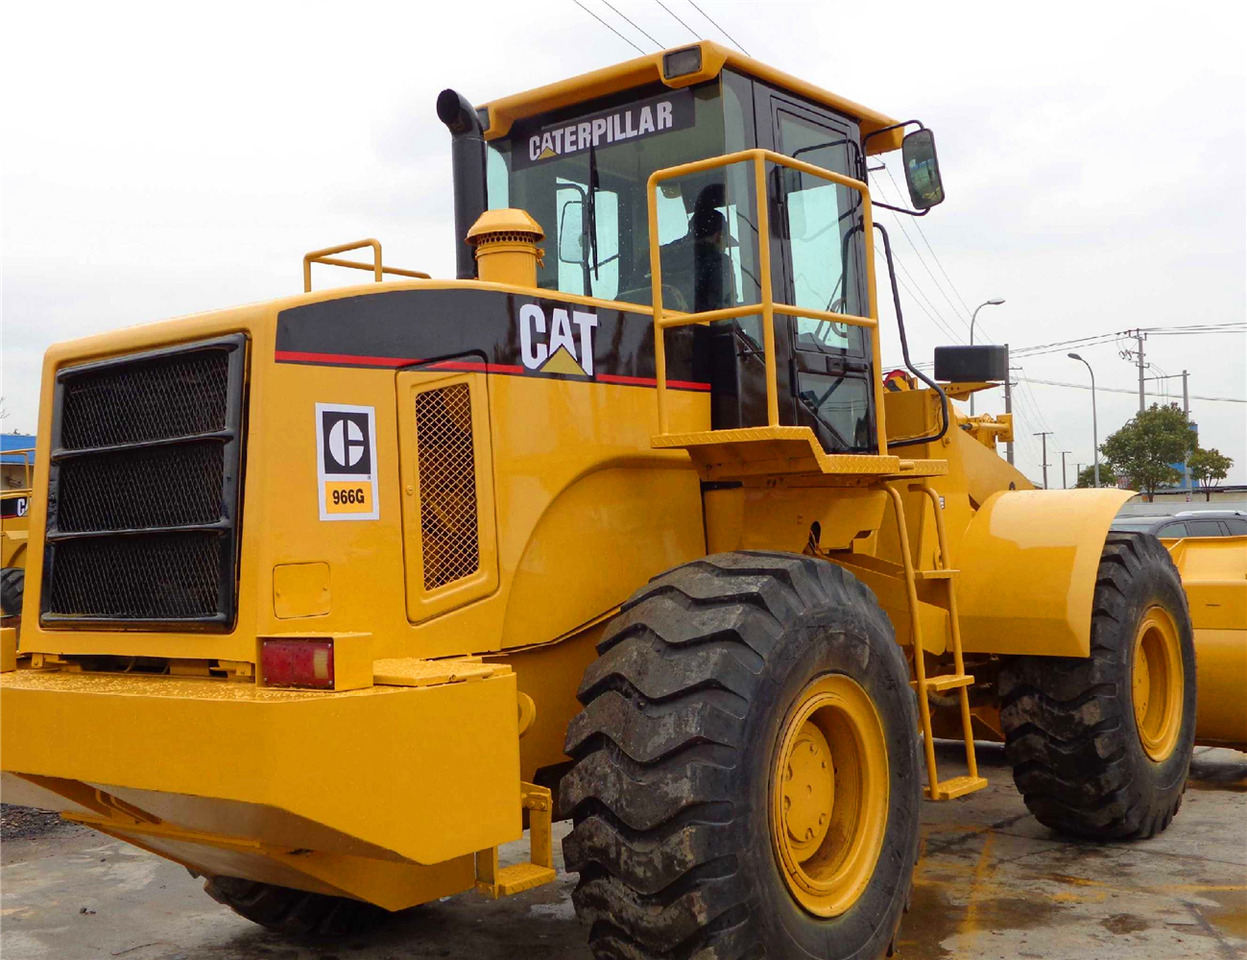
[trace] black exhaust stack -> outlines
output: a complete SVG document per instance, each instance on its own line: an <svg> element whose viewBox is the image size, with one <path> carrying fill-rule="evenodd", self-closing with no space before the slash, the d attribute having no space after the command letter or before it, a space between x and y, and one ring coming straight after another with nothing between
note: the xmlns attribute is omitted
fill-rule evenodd
<svg viewBox="0 0 1247 960"><path fill-rule="evenodd" d="M477 274L474 252L465 239L468 231L486 208L486 149L481 123L474 108L466 98L452 89L445 89L438 95L436 107L438 117L448 128L452 136L452 164L454 199L456 274L458 279L474 279Z"/></svg>

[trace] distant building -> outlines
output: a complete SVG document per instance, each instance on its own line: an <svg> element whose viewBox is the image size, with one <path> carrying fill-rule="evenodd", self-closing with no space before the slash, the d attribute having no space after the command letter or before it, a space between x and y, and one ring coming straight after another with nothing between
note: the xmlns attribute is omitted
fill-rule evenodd
<svg viewBox="0 0 1247 960"><path fill-rule="evenodd" d="M24 488L30 486L29 469L33 469L34 450L36 439L34 435L12 434L0 434L0 488L7 490ZM20 451L31 451L26 454Z"/></svg>

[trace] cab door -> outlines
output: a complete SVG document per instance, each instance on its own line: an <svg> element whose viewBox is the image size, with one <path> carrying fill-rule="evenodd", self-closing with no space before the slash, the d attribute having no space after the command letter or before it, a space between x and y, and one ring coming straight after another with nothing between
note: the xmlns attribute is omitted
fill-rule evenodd
<svg viewBox="0 0 1247 960"><path fill-rule="evenodd" d="M773 282L777 300L816 310L864 316L869 314L866 292L861 196L858 192L797 171L784 170L773 176L772 235ZM875 420L870 332L860 327L801 318L775 318L781 418L786 424L811 426L828 452L875 452ZM769 95L771 149L846 176L861 177L857 124L773 90Z"/></svg>

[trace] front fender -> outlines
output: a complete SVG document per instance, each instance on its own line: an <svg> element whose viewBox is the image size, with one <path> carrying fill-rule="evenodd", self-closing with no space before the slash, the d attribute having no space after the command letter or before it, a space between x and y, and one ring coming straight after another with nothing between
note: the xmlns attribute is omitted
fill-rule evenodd
<svg viewBox="0 0 1247 960"><path fill-rule="evenodd" d="M1001 491L988 498L969 525L955 561L961 572L957 588L963 650L967 652L1087 657L1089 653L1092 607L1098 566L1111 521L1134 492L1114 489Z"/></svg>

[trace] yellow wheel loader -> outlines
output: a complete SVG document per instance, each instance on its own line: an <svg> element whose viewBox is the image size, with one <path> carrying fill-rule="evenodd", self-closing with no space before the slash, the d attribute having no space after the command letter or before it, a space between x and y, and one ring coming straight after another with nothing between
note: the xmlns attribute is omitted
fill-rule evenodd
<svg viewBox="0 0 1247 960"><path fill-rule="evenodd" d="M34 448L5 451L5 456L14 459L9 462L16 462L19 457L24 470L24 479L21 486L0 491L0 616L6 619L20 617L23 602L26 553L29 530L29 514Z"/></svg>
<svg viewBox="0 0 1247 960"><path fill-rule="evenodd" d="M31 530L30 582L19 647L2 678L4 799L47 808L189 867L216 899L256 922L294 934L355 931L396 910L470 889L504 897L554 880L551 821L570 818L564 860L580 877L573 897L596 957L874 957L889 949L910 894L922 798L947 802L985 787L974 760L974 730L998 729L1029 810L1060 832L1105 840L1149 837L1167 826L1181 803L1195 731L1195 667L1187 602L1170 554L1150 536L1108 534L1126 491L1038 491L994 452L1011 421L961 416L950 403L1007 376L1006 347L940 348L931 378L909 360L887 233L866 183L868 158L900 149L908 190L902 214L921 215L944 199L933 135L706 41L477 106L447 90L436 106L451 135L458 277L446 281L386 265L373 239L308 254L302 295L54 345L45 357ZM892 301L909 372L883 380L879 297ZM932 738L942 729L965 741L965 775L941 777ZM313 271L327 264L371 271L371 284L312 292ZM498 850L529 832L527 861L501 865Z"/></svg>

